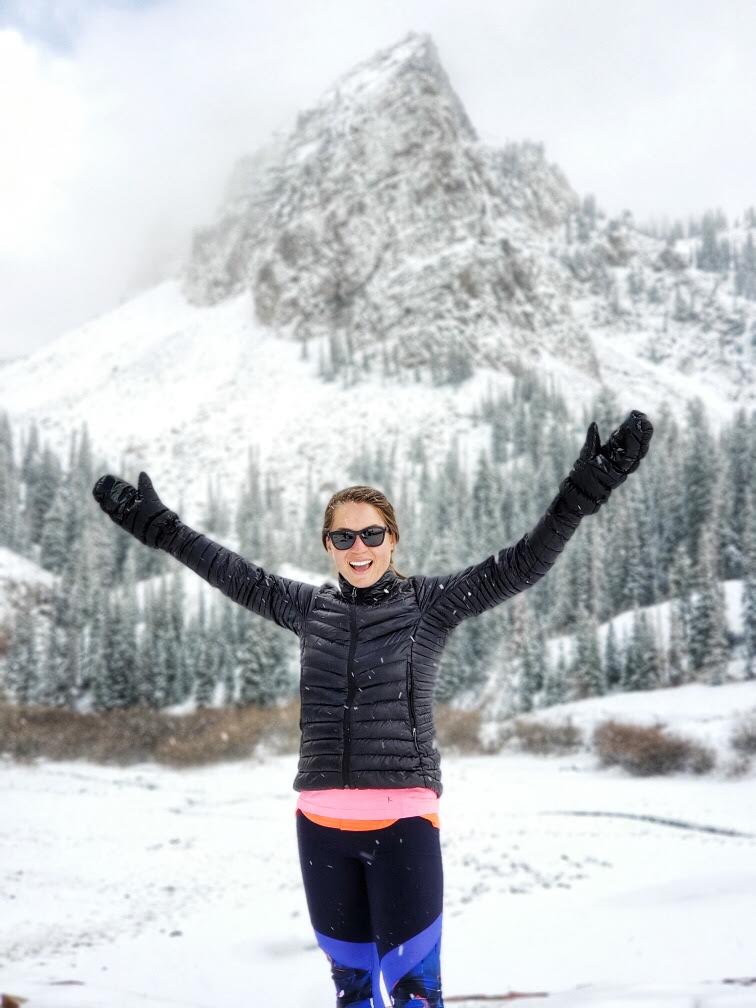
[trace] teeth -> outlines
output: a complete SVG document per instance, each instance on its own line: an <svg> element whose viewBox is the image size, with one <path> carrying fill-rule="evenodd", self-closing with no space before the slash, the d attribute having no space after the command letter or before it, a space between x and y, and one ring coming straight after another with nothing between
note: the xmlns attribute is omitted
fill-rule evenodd
<svg viewBox="0 0 756 1008"><path fill-rule="evenodd" d="M369 560L368 561L354 562L350 562L350 565L354 567L366 567L373 561Z"/></svg>

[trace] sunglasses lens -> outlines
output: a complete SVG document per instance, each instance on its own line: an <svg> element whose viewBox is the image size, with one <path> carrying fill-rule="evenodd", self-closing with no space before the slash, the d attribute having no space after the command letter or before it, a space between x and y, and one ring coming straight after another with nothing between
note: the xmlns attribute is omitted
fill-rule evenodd
<svg viewBox="0 0 756 1008"><path fill-rule="evenodd" d="M377 546L382 544L385 533L383 529L379 528L372 528L364 531L362 537L365 544L369 546Z"/></svg>
<svg viewBox="0 0 756 1008"><path fill-rule="evenodd" d="M336 531L330 533L331 540L335 548L339 550L346 550L352 546L356 537L355 533L347 531Z"/></svg>

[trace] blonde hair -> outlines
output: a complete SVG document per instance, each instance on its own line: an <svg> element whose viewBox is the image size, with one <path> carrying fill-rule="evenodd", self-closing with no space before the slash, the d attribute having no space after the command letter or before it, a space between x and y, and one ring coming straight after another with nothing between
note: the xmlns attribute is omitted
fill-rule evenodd
<svg viewBox="0 0 756 1008"><path fill-rule="evenodd" d="M340 504L347 503L366 503L375 507L381 514L384 522L395 538L395 543L399 542L399 530L393 506L386 496L380 491L372 487L361 485L354 485L341 490L332 495L326 506L323 524L322 535L323 546L327 551L327 534L331 529L335 511ZM392 551L389 567L397 577L406 579L406 575L400 573L394 566Z"/></svg>

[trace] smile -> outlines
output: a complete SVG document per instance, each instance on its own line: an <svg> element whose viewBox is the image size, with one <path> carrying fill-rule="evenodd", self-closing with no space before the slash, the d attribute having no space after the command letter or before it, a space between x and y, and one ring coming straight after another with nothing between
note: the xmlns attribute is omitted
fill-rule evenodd
<svg viewBox="0 0 756 1008"><path fill-rule="evenodd" d="M368 561L349 562L350 567L358 572L363 572L369 569L373 562L372 560L366 560Z"/></svg>

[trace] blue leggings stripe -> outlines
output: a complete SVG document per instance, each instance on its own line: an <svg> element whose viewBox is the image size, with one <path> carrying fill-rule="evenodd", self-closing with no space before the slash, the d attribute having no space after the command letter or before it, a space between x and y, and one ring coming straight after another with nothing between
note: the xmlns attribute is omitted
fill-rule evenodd
<svg viewBox="0 0 756 1008"><path fill-rule="evenodd" d="M417 970L418 965L424 962L437 948L440 949L442 914L426 929L383 956L380 961L380 967L388 990L392 992L397 983L404 977L418 977L422 980L422 971ZM425 967L432 965L433 956L430 963Z"/></svg>
<svg viewBox="0 0 756 1008"><path fill-rule="evenodd" d="M373 1000L373 992L380 992L380 964L377 947L374 942L366 943L349 942L332 938L315 931L316 938L320 947L326 954L330 962L332 977L337 989L337 1005L358 1008L383 1008L383 999Z"/></svg>

